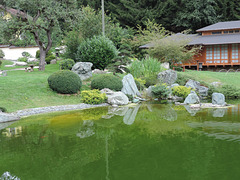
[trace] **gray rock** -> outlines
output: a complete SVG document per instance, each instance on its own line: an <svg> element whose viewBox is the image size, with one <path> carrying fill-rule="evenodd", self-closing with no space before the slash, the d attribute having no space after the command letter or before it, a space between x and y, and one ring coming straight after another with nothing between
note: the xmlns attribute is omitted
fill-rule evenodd
<svg viewBox="0 0 240 180"><path fill-rule="evenodd" d="M167 71L160 72L158 75L158 79L159 79L163 82L169 85L175 84L174 83L177 79L177 75L176 71L170 70L165 70Z"/></svg>
<svg viewBox="0 0 240 180"><path fill-rule="evenodd" d="M141 96L141 95L137 87L133 77L131 74L127 74L129 75L124 76L122 80L123 84L123 87L121 91L122 92L125 94L131 95L134 96Z"/></svg>
<svg viewBox="0 0 240 180"><path fill-rule="evenodd" d="M92 72L91 68L93 64L90 62L79 62L77 63L73 66L72 71L77 74L78 74L81 79L81 80L85 80L91 77L92 77Z"/></svg>
<svg viewBox="0 0 240 180"><path fill-rule="evenodd" d="M0 71L0 76L7 76L7 72L5 71Z"/></svg>
<svg viewBox="0 0 240 180"><path fill-rule="evenodd" d="M193 91L191 91L191 92L186 98L184 102L184 104L195 104L200 103L200 100L196 93Z"/></svg>
<svg viewBox="0 0 240 180"><path fill-rule="evenodd" d="M226 105L225 98L225 96L221 93L213 93L212 96L212 104L214 104L224 106Z"/></svg>
<svg viewBox="0 0 240 180"><path fill-rule="evenodd" d="M111 95L115 92L113 91L108 88L105 88L103 89L99 92L104 93L108 96L109 95Z"/></svg>
<svg viewBox="0 0 240 180"><path fill-rule="evenodd" d="M28 64L25 62L16 62L12 65L19 66L26 66Z"/></svg>
<svg viewBox="0 0 240 180"><path fill-rule="evenodd" d="M168 62L164 62L166 63L161 63L161 67L167 69L171 68L170 67Z"/></svg>
<svg viewBox="0 0 240 180"><path fill-rule="evenodd" d="M58 62L56 61L58 60L54 59L50 61L50 64L56 64Z"/></svg>
<svg viewBox="0 0 240 180"><path fill-rule="evenodd" d="M116 92L112 94L107 96L108 98L108 103L112 105L127 105L129 102L128 98L124 93L120 92Z"/></svg>
<svg viewBox="0 0 240 180"><path fill-rule="evenodd" d="M189 87L197 91L201 97L205 97L208 96L208 88L204 86L202 86L201 87L200 82L196 81L190 79L186 84L186 85L184 86Z"/></svg>
<svg viewBox="0 0 240 180"><path fill-rule="evenodd" d="M3 67L15 67L15 65L6 65Z"/></svg>
<svg viewBox="0 0 240 180"><path fill-rule="evenodd" d="M106 74L107 72L99 69L95 69L91 72L94 74Z"/></svg>
<svg viewBox="0 0 240 180"><path fill-rule="evenodd" d="M145 93L146 91L145 95L146 93L146 98L148 98L152 99L153 97L152 88L155 86L150 86L146 89Z"/></svg>
<svg viewBox="0 0 240 180"><path fill-rule="evenodd" d="M0 123L14 121L21 119L17 116L13 115L12 115L5 113L0 113Z"/></svg>
<svg viewBox="0 0 240 180"><path fill-rule="evenodd" d="M26 61L31 62L35 62L39 61L35 58L28 58L28 60Z"/></svg>

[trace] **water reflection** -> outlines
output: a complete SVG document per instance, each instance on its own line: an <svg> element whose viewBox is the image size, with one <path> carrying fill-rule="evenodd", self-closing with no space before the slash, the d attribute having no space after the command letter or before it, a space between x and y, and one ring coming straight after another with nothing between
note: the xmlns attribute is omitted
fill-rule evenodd
<svg viewBox="0 0 240 180"><path fill-rule="evenodd" d="M91 136L95 134L93 127L94 123L93 121L89 120L84 120L82 126L80 128L79 132L77 134L78 137L82 138L86 138Z"/></svg>
<svg viewBox="0 0 240 180"><path fill-rule="evenodd" d="M7 137L11 137L16 136L16 137L21 135L22 131L22 127L20 125L19 127L7 128L6 127L4 132L1 133L3 134Z"/></svg>
<svg viewBox="0 0 240 180"><path fill-rule="evenodd" d="M0 179L3 180L19 180L21 179L17 177L10 174L10 172L4 172L1 177Z"/></svg>

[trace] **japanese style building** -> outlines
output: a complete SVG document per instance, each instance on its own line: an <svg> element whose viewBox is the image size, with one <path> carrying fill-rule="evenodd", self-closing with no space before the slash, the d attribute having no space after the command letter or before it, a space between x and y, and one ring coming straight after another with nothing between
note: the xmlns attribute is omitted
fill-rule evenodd
<svg viewBox="0 0 240 180"><path fill-rule="evenodd" d="M194 65L196 69L203 68L203 69L214 68L239 68L240 66L240 21L230 21L226 22L221 22L196 30L199 34L194 38L193 38L189 45L201 45L202 47L200 54L195 56L192 61L188 63L180 64L185 68L192 68Z"/></svg>

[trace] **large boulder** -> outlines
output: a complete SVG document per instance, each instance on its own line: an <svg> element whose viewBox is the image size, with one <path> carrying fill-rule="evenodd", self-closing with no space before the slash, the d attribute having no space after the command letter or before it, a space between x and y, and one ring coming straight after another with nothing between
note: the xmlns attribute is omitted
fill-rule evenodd
<svg viewBox="0 0 240 180"><path fill-rule="evenodd" d="M221 93L213 93L212 96L212 104L217 105L225 106L226 104L225 100L225 96Z"/></svg>
<svg viewBox="0 0 240 180"><path fill-rule="evenodd" d="M129 100L127 96L122 92L114 92L113 94L109 95L107 95L108 99L108 103L112 105L127 105L129 102Z"/></svg>
<svg viewBox="0 0 240 180"><path fill-rule="evenodd" d="M200 100L197 94L193 91L191 91L191 92L186 98L184 102L184 104L196 104L200 103Z"/></svg>
<svg viewBox="0 0 240 180"><path fill-rule="evenodd" d="M205 97L208 96L208 88L204 86L202 86L201 87L200 82L196 81L190 79L186 84L186 85L184 86L189 87L197 91L201 97Z"/></svg>
<svg viewBox="0 0 240 180"><path fill-rule="evenodd" d="M17 66L26 66L28 64L25 62L16 62L12 65Z"/></svg>
<svg viewBox="0 0 240 180"><path fill-rule="evenodd" d="M138 95L136 96L141 96L141 95L137 87L133 77L131 74L127 74L129 75L124 76L122 80L123 83L123 87L121 91L122 92L125 94L134 96Z"/></svg>
<svg viewBox="0 0 240 180"><path fill-rule="evenodd" d="M158 79L160 79L160 80L168 85L170 85L174 84L174 83L177 79L177 75L176 71L170 70L165 70L167 71L160 72L158 75Z"/></svg>
<svg viewBox="0 0 240 180"><path fill-rule="evenodd" d="M94 65L90 62L79 62L77 63L73 66L72 71L77 74L78 74L81 80L85 80L91 77L92 77L92 72L91 67Z"/></svg>

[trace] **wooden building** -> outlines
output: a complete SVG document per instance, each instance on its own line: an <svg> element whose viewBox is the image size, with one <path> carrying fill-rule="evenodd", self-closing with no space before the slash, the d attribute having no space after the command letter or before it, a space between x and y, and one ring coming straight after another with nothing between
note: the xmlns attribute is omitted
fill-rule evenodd
<svg viewBox="0 0 240 180"><path fill-rule="evenodd" d="M197 55L188 63L180 64L185 68L190 68L194 67L197 69L201 68L205 69L212 68L240 68L240 21L230 21L226 22L221 22L211 25L205 27L197 30L198 35L194 38L192 40L188 45L201 45L203 50Z"/></svg>

